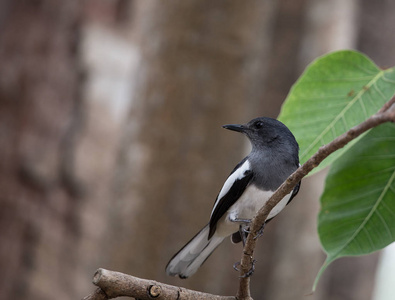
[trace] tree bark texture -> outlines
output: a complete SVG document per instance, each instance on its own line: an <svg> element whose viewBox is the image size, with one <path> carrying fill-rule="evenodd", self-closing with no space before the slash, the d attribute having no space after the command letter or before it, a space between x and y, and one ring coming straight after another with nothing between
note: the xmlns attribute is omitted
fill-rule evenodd
<svg viewBox="0 0 395 300"><path fill-rule="evenodd" d="M1 1L0 12L0 222L0 263L3 272L0 276L0 299L67 299L78 298L89 290L91 284L84 279L90 277L103 257L99 249L108 208L111 203L109 191L121 129L120 123L102 99L92 96L90 84L97 76L99 68L96 63L94 75L84 56L87 40L85 28L87 21L93 17L86 13L81 1L12 1ZM113 37L111 41L112 51L118 50ZM97 60L102 64L109 59L105 56ZM95 8L100 10L100 1L95 1ZM112 25L106 19L107 33ZM104 49L102 41L99 49ZM111 62L112 72L115 64Z"/></svg>
<svg viewBox="0 0 395 300"><path fill-rule="evenodd" d="M215 295L197 291L185 289L178 286L174 286L151 280L143 279L129 275L104 269L98 269L95 274L93 280L94 284L99 287L95 292L86 297L82 300L100 300L117 298L124 296L144 300L156 299L163 300L175 300L173 299L186 300L202 299L211 300L236 300L236 297L232 296L227 296Z"/></svg>
<svg viewBox="0 0 395 300"><path fill-rule="evenodd" d="M78 59L78 49L81 11L79 1L54 2L50 1L3 1L0 23L0 63L1 67L0 88L0 206L0 263L2 270L0 277L0 299L49 299L56 295L75 294L75 282L70 274L78 271L79 258L75 250L81 231L78 213L83 192L73 170L75 161L73 147L78 137L81 124L81 102L80 91L81 74Z"/></svg>

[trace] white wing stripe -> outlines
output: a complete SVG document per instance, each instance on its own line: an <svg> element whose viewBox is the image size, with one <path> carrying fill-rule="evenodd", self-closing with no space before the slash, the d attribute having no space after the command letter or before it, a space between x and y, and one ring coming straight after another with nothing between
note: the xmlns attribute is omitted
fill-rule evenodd
<svg viewBox="0 0 395 300"><path fill-rule="evenodd" d="M228 177L223 186L219 194L212 210L211 215L211 217L214 211L215 211L216 207L223 196L225 196L229 191L233 185L236 180L239 180L245 177L245 171L250 170L250 163L247 159L243 164Z"/></svg>

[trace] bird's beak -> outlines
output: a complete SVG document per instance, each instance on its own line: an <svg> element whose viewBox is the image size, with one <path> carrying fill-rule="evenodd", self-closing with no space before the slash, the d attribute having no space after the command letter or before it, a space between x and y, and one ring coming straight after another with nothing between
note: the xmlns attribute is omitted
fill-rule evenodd
<svg viewBox="0 0 395 300"><path fill-rule="evenodd" d="M234 131L241 132L245 132L246 128L244 125L238 124L229 124L227 125L223 125L223 128Z"/></svg>

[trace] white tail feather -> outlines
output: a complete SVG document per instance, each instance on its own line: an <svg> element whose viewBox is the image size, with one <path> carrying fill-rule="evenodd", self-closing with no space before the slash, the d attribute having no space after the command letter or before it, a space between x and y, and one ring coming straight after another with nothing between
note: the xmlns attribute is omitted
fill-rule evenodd
<svg viewBox="0 0 395 300"><path fill-rule="evenodd" d="M203 229L192 238L179 252L175 254L166 267L166 274L173 276L178 276L182 278L186 278L194 274L198 269L223 240L223 237L216 237L215 235L208 241L209 227L207 224Z"/></svg>

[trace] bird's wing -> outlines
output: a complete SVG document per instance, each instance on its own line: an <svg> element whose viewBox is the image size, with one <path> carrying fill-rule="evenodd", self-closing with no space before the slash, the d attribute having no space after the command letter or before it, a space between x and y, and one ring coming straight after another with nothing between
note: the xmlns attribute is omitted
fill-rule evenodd
<svg viewBox="0 0 395 300"><path fill-rule="evenodd" d="M291 202L293 198L297 195L300 189L301 184L301 180L294 188L292 192L291 196L287 203L287 205ZM297 164L300 168L301 164L298 162L297 163Z"/></svg>
<svg viewBox="0 0 395 300"><path fill-rule="evenodd" d="M208 238L210 239L214 233L216 228L217 223L219 220L226 212L239 198L243 193L253 177L253 173L249 162L247 157L236 166L230 175L225 182L214 204L210 219L209 225L210 229Z"/></svg>
<svg viewBox="0 0 395 300"><path fill-rule="evenodd" d="M291 201L298 193L300 189L301 184L301 180L294 188L292 192L291 196L287 203L287 206Z"/></svg>

